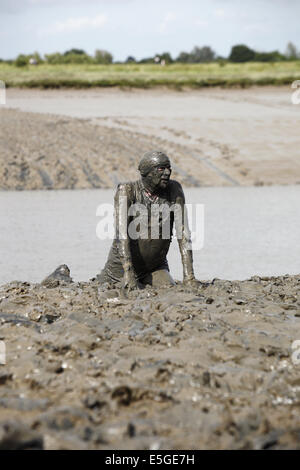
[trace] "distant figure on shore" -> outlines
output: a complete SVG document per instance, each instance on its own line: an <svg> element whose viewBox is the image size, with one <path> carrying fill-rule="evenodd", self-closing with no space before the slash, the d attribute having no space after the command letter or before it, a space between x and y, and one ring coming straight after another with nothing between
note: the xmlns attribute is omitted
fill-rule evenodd
<svg viewBox="0 0 300 470"><path fill-rule="evenodd" d="M169 266L166 258L171 242L174 222L183 266L183 282L191 286L199 284L194 275L190 234L185 213L185 199L182 187L177 181L170 179L171 173L171 164L167 155L159 151L147 152L142 158L138 168L142 179L118 185L115 197L115 220L116 226L115 237L105 267L96 279L103 283L117 283L121 281L123 287L129 290L149 284L157 287L176 284L169 273Z"/></svg>
<svg viewBox="0 0 300 470"><path fill-rule="evenodd" d="M38 65L38 63L36 59L37 58L31 57L29 60L29 65Z"/></svg>

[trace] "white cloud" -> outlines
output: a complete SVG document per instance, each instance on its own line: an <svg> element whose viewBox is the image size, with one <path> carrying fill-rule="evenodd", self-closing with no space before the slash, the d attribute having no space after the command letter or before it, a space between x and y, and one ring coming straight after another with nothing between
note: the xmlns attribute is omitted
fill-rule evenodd
<svg viewBox="0 0 300 470"><path fill-rule="evenodd" d="M176 16L174 12L168 12L165 16L165 17L159 26L159 32L162 33L166 33L168 28L170 24L171 23L176 20Z"/></svg>
<svg viewBox="0 0 300 470"><path fill-rule="evenodd" d="M53 24L47 28L40 30L40 34L46 34L67 33L80 32L92 29L98 29L102 27L107 23L107 17L104 15L98 15L94 17L89 17L85 16L73 18L69 18L64 21L58 21Z"/></svg>
<svg viewBox="0 0 300 470"><path fill-rule="evenodd" d="M219 8L214 11L214 15L217 17L222 18L225 16L225 10L221 8Z"/></svg>

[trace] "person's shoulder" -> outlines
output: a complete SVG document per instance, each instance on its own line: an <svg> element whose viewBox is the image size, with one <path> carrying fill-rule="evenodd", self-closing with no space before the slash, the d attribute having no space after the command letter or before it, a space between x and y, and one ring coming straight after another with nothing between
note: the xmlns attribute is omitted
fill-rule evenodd
<svg viewBox="0 0 300 470"><path fill-rule="evenodd" d="M170 180L169 183L169 188L172 194L174 194L178 195L183 194L183 191L182 186L178 181L174 180Z"/></svg>
<svg viewBox="0 0 300 470"><path fill-rule="evenodd" d="M118 184L116 194L119 195L126 195L126 196L131 198L134 197L136 186L137 188L138 181L134 181L130 182L123 182Z"/></svg>
<svg viewBox="0 0 300 470"><path fill-rule="evenodd" d="M118 184L117 187L117 191L124 191L133 189L136 186L137 182L138 181L135 181L131 182L123 182Z"/></svg>
<svg viewBox="0 0 300 470"><path fill-rule="evenodd" d="M171 178L169 182L170 188L175 189L182 189L182 188L181 184L177 181L172 179Z"/></svg>

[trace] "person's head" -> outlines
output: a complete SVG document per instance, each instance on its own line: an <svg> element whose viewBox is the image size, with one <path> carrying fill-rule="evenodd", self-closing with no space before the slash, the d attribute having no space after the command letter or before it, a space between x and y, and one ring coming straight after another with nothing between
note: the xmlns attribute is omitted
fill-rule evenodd
<svg viewBox="0 0 300 470"><path fill-rule="evenodd" d="M142 177L143 181L146 183L147 187L153 191L161 189L165 189L169 183L171 172L172 172L170 160L166 154L160 151L150 151L145 153L140 162L138 168Z"/></svg>

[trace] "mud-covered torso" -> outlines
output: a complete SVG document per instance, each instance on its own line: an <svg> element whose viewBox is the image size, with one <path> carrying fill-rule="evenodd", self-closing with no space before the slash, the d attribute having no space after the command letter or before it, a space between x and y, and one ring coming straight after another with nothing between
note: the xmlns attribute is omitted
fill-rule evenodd
<svg viewBox="0 0 300 470"><path fill-rule="evenodd" d="M153 196L146 191L141 180L126 184L126 194L130 208L128 212L128 235L130 242L130 249L132 262L137 278L141 279L150 273L158 269L168 269L168 265L166 257L171 243L174 221L174 214L172 207L175 203L179 191L177 186L181 186L176 181L170 180L169 185L157 196ZM124 273L119 253L118 246L118 240L115 238L112 245L107 262L104 269L101 274L113 280L120 280Z"/></svg>

